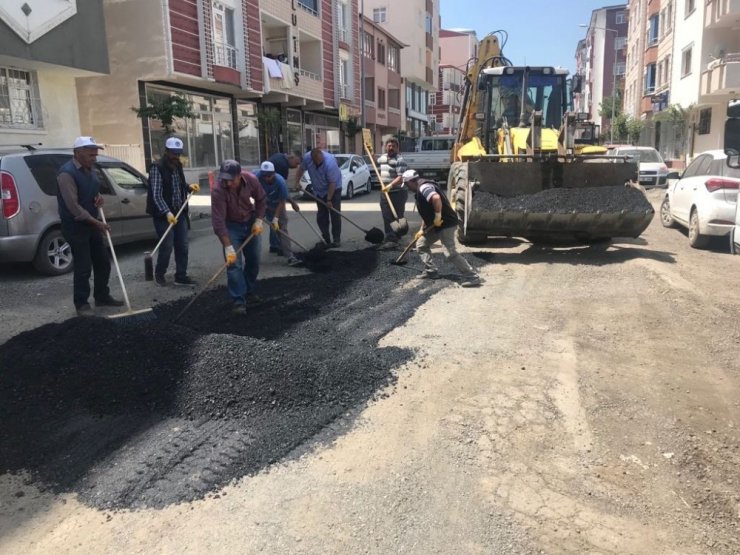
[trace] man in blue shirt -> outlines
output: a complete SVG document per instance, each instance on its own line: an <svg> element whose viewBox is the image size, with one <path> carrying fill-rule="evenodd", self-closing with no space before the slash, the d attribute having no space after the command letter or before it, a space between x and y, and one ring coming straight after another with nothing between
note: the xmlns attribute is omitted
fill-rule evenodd
<svg viewBox="0 0 740 555"><path fill-rule="evenodd" d="M287 184L290 170L296 168L300 165L302 158L301 152L296 151L289 154L281 153L275 153L266 160L270 162L274 165L276 174L283 177ZM284 255L281 246L281 240L277 233L272 229L270 229L269 239L270 247L269 252L282 256ZM288 201L296 212L300 211L300 207L296 201L291 198Z"/></svg>
<svg viewBox="0 0 740 555"><path fill-rule="evenodd" d="M305 154L298 170L297 179L299 182L305 170L309 173L314 193L322 202L317 202L317 223L324 240L329 247L339 247L341 243L341 216L337 213L341 211L342 174L334 156L330 153L319 148L315 148ZM330 210L331 207L338 212Z"/></svg>
<svg viewBox="0 0 740 555"><path fill-rule="evenodd" d="M292 253L291 242L286 236L288 232L286 204L290 199L286 181L282 176L276 173L274 163L265 160L255 174L266 194L267 206L265 216L272 229L277 233L279 229L283 231L279 236L283 254L288 257L287 263L293 267L301 263Z"/></svg>

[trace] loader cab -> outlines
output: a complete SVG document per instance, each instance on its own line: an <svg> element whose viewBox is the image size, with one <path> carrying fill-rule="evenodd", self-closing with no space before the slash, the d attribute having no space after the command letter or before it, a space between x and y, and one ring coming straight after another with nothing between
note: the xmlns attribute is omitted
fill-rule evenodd
<svg viewBox="0 0 740 555"><path fill-rule="evenodd" d="M530 126L533 112L541 112L543 128L558 129L561 125L563 116L569 105L567 77L568 73L566 69L547 67L522 67L506 66L486 69L482 71L478 81L478 88L483 99L481 103L482 113L477 114L476 119L482 122L481 129L481 139L487 151L491 151L498 130L506 123L509 128Z"/></svg>

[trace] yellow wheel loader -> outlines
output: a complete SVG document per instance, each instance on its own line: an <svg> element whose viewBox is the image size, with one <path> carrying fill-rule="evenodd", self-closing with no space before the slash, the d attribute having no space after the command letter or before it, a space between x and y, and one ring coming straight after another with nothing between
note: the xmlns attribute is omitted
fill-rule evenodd
<svg viewBox="0 0 740 555"><path fill-rule="evenodd" d="M448 182L448 195L460 219L458 239L466 244L482 241L491 236L514 236L542 242L572 241L585 242L607 240L613 237L638 237L647 227L655 214L653 208L640 190L631 186L638 171L638 165L626 157L606 156L604 148L596 145L593 125L585 121L586 115L568 111L572 103L572 89L579 86L579 78L569 79L567 70L553 67L515 67L502 55L497 32L484 37L479 46L479 57L469 64L462 104L460 129L452 154L452 162ZM591 139L585 138L590 128Z"/></svg>

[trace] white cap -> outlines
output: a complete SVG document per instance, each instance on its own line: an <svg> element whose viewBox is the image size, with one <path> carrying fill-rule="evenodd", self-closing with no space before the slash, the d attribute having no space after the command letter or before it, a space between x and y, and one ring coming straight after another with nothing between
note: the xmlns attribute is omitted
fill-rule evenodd
<svg viewBox="0 0 740 555"><path fill-rule="evenodd" d="M407 169L402 175L402 179L403 183L406 183L412 180L420 178L416 170L411 169Z"/></svg>
<svg viewBox="0 0 740 555"><path fill-rule="evenodd" d="M265 161L260 165L260 170L263 172L275 172L275 168L273 163L269 161Z"/></svg>
<svg viewBox="0 0 740 555"><path fill-rule="evenodd" d="M80 136L75 139L73 147L74 149L83 148L92 148L103 149L103 147L99 145L95 142L94 138L90 136Z"/></svg>
<svg viewBox="0 0 740 555"><path fill-rule="evenodd" d="M165 145L166 149L174 153L178 154L183 152L183 141L176 137L171 137L166 140Z"/></svg>

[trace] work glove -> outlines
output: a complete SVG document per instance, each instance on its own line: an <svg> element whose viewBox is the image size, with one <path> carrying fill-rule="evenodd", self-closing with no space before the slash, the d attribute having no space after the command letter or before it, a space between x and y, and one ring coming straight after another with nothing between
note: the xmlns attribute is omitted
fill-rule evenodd
<svg viewBox="0 0 740 555"><path fill-rule="evenodd" d="M260 235L263 231L263 223L262 219L257 218L259 219L256 219L252 226L251 231L254 235Z"/></svg>
<svg viewBox="0 0 740 555"><path fill-rule="evenodd" d="M417 241L424 235L424 229L419 229L414 236L414 240Z"/></svg>
<svg viewBox="0 0 740 555"><path fill-rule="evenodd" d="M271 220L270 225L273 230L277 232L280 228L279 223L279 221L277 217L276 217Z"/></svg>
<svg viewBox="0 0 740 555"><path fill-rule="evenodd" d="M200 192L200 185L196 183L194 183L189 185L189 189L192 193L196 194Z"/></svg>
<svg viewBox="0 0 740 555"><path fill-rule="evenodd" d="M436 227L441 227L443 222L441 212L435 212L435 214L433 224Z"/></svg>
<svg viewBox="0 0 740 555"><path fill-rule="evenodd" d="M230 266L236 263L237 256L234 247L231 245L225 248L225 253L227 264Z"/></svg>
<svg viewBox="0 0 740 555"><path fill-rule="evenodd" d="M390 184L386 185L385 184L381 186L381 192L384 193L389 193L392 188L392 186Z"/></svg>
<svg viewBox="0 0 740 555"><path fill-rule="evenodd" d="M176 225L178 221L176 217L170 212L168 212L166 216L166 217L168 224L172 225Z"/></svg>

